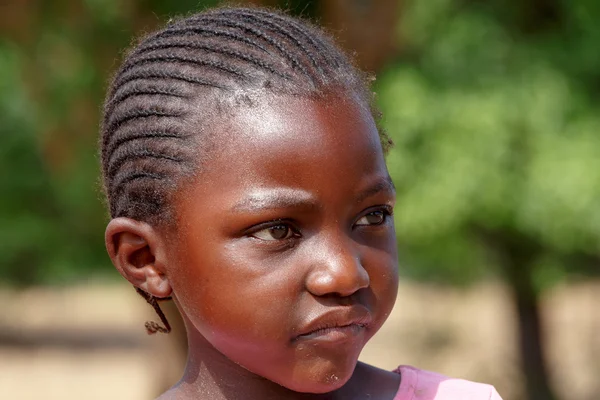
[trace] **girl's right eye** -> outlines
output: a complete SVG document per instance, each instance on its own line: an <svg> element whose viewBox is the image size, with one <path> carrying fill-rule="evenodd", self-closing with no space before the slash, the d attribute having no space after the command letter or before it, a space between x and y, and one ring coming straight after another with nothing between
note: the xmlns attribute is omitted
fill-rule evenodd
<svg viewBox="0 0 600 400"><path fill-rule="evenodd" d="M294 232L290 226L285 224L278 224L256 231L249 235L261 240L270 241L286 240L294 236Z"/></svg>

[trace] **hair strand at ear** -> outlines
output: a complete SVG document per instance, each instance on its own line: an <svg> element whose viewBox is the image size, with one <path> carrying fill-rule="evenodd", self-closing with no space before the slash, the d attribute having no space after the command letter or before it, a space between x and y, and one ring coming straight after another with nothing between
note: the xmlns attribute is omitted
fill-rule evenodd
<svg viewBox="0 0 600 400"><path fill-rule="evenodd" d="M150 335L154 334L158 332L167 334L171 332L171 327L158 302L160 300L169 300L170 298L159 299L152 295L139 288L135 287L136 292L141 296L152 306L156 313L159 317L164 326L164 327L153 321L147 321L145 325L147 332Z"/></svg>

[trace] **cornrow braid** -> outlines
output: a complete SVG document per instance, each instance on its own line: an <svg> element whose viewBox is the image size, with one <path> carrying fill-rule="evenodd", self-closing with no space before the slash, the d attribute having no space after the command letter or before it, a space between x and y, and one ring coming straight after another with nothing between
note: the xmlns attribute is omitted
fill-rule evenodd
<svg viewBox="0 0 600 400"><path fill-rule="evenodd" d="M171 199L184 179L193 175L200 168L202 151L207 149L207 138L211 122L223 104L237 104L228 102L248 90L281 95L308 96L323 95L333 90L343 89L355 94L366 104L371 105L372 99L367 80L324 32L312 25L274 11L251 8L218 8L170 22L166 27L142 39L126 56L110 85L104 107L100 145L104 188L111 217L127 217L156 225L166 224L172 220ZM137 292L155 309L164 327L150 321L146 325L148 333L169 332L170 327L155 297L136 287ZM382 133L382 144L390 143Z"/></svg>
<svg viewBox="0 0 600 400"><path fill-rule="evenodd" d="M238 16L247 22L261 24L272 32L283 36L295 44L300 50L306 54L311 62L313 67L317 69L321 73L323 73L322 67L317 63L314 51L309 47L299 38L292 33L289 28L294 27L290 23L288 28L283 24L279 23L275 20L266 18L250 13L245 12L242 10L230 10L231 15L235 15Z"/></svg>
<svg viewBox="0 0 600 400"><path fill-rule="evenodd" d="M263 30L261 25L246 21L241 17L234 19L225 15L220 18L214 18L202 17L192 22L197 23L206 23L210 25L214 24L240 30L244 33L251 35L260 40L277 52L291 63L292 67L300 71L305 75L310 78L312 77L310 73L299 59L297 53L287 50L285 44L277 38Z"/></svg>
<svg viewBox="0 0 600 400"><path fill-rule="evenodd" d="M152 50L183 48L193 50L203 50L207 52L220 53L241 61L250 63L255 65L270 73L289 80L291 76L277 69L277 66L266 61L258 57L254 57L251 53L245 53L232 49L223 48L213 44L207 43L190 38L190 39L182 43L178 37L174 39L161 39L146 46L140 47L137 52L138 55Z"/></svg>
<svg viewBox="0 0 600 400"><path fill-rule="evenodd" d="M205 26L186 26L182 27L176 27L168 28L155 34L155 35L148 38L153 40L175 36L185 36L215 38L221 41L225 41L229 40L233 42L245 43L245 44L263 51L269 53L266 47L263 46L259 43L239 34L226 30Z"/></svg>
<svg viewBox="0 0 600 400"><path fill-rule="evenodd" d="M163 82L155 83L140 84L139 82L135 82L135 83L124 88L120 91L119 95L114 97L106 106L107 110L111 110L116 105L126 100L131 97L138 96L144 96L160 95L178 97L184 98L187 97L183 92L177 90L177 88L170 85L165 85Z"/></svg>

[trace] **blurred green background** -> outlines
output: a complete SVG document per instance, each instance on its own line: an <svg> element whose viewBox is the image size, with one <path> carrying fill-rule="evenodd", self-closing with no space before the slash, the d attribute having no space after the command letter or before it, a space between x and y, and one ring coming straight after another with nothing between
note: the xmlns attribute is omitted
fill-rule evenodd
<svg viewBox="0 0 600 400"><path fill-rule="evenodd" d="M544 323L540 300L552 287L599 279L600 270L600 2L596 0L394 0L252 1L252 3L282 7L328 26L361 67L377 74L375 88L384 126L396 143L387 160L400 197L395 214L403 278L461 287L492 279L504 281L513 307L524 388L519 398L547 400L555 399L544 353ZM12 1L0 3L0 281L5 286L24 289L33 285L68 285L96 279L118 279L104 251L103 234L107 219L99 183L99 168L96 150L99 115L108 78L119 62L119 56L136 35L152 30L173 16L215 5L219 1L109 0ZM600 399L600 388L588 398Z"/></svg>

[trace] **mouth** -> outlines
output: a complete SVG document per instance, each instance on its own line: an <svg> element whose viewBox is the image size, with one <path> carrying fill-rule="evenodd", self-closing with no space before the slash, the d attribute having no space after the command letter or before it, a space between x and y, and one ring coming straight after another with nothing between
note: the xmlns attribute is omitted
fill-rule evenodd
<svg viewBox="0 0 600 400"><path fill-rule="evenodd" d="M300 329L298 334L294 337L294 341L316 340L320 341L335 342L350 340L360 337L365 332L372 320L371 314L364 306L356 306L352 307L335 309L322 314L311 320Z"/></svg>
<svg viewBox="0 0 600 400"><path fill-rule="evenodd" d="M343 326L338 326L326 328L322 328L308 333L297 336L296 340L310 340L315 339L325 341L341 341L353 338L359 336L365 329L367 325L365 324L351 324Z"/></svg>

